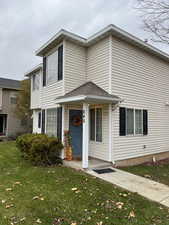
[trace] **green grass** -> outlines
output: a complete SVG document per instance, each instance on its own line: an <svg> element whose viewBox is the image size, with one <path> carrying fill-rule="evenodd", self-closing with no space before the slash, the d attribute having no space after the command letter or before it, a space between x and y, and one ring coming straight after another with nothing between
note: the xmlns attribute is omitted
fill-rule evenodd
<svg viewBox="0 0 169 225"><path fill-rule="evenodd" d="M37 225L40 220L42 225L72 225L70 224L84 225L156 225L160 224L165 225L169 224L169 210L136 194L125 191L110 184L89 176L84 173L73 170L69 168L60 167L46 168L40 168L31 166L29 163L20 158L20 154L16 148L14 142L9 142L5 143L0 143L0 225L11 225L16 224L33 225ZM33 200L34 196L38 196L37 199ZM22 222L18 222L24 218L26 219ZM11 206L13 207L6 208L6 207Z"/></svg>
<svg viewBox="0 0 169 225"><path fill-rule="evenodd" d="M169 164L162 164L160 165L140 165L134 166L123 168L122 169L126 171L130 172L134 174L149 178L156 181L164 184L169 185Z"/></svg>

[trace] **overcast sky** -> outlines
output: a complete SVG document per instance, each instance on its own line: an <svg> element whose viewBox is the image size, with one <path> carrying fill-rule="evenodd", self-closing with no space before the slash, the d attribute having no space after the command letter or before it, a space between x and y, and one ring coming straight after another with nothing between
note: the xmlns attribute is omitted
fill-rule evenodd
<svg viewBox="0 0 169 225"><path fill-rule="evenodd" d="M85 37L89 36L111 23L143 39L148 38L149 34L144 32L141 27L142 26L141 19L138 12L134 8L136 0L0 0L0 76L8 78L19 79L23 79L23 74L37 64L41 62L41 58L35 56L34 52L52 36L59 31L59 29L63 28ZM163 50L167 51L166 46L158 45Z"/></svg>

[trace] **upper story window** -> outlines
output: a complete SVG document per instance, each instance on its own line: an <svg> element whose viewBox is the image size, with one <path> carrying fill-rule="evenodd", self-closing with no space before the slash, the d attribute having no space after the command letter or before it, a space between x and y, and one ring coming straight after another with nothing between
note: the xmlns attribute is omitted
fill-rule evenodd
<svg viewBox="0 0 169 225"><path fill-rule="evenodd" d="M39 86L40 78L39 74L34 74L32 78L32 90L39 90Z"/></svg>
<svg viewBox="0 0 169 225"><path fill-rule="evenodd" d="M43 58L43 86L46 86L46 84L51 84L55 82L63 79L63 45L61 45L56 51L46 57Z"/></svg>

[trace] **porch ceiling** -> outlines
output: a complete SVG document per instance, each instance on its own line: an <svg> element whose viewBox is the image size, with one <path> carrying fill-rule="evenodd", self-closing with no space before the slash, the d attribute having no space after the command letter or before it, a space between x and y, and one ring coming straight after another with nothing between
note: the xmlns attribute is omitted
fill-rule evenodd
<svg viewBox="0 0 169 225"><path fill-rule="evenodd" d="M80 102L95 103L114 103L114 104L119 102L122 101L118 96L109 94L109 93L104 90L92 82L88 82L84 84L68 93L63 96L56 98L56 103L58 104Z"/></svg>

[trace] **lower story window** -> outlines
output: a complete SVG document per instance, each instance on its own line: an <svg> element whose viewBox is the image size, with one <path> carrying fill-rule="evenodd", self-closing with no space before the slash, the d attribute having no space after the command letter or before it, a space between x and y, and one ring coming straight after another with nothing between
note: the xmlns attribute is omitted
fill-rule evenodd
<svg viewBox="0 0 169 225"><path fill-rule="evenodd" d="M125 108L120 108L120 119L119 123L120 129L120 136L131 135L142 135L140 134L147 135L148 133L148 111L146 110L137 109Z"/></svg>
<svg viewBox="0 0 169 225"><path fill-rule="evenodd" d="M95 109L90 109L90 140L100 142L102 142L102 109L100 108L93 108Z"/></svg>
<svg viewBox="0 0 169 225"><path fill-rule="evenodd" d="M61 139L62 133L62 108L60 107L57 108L47 109L46 124L46 132L48 135L58 137L60 139Z"/></svg>
<svg viewBox="0 0 169 225"><path fill-rule="evenodd" d="M57 110L56 108L54 109L47 109L46 125L46 133L51 136L57 136Z"/></svg>

